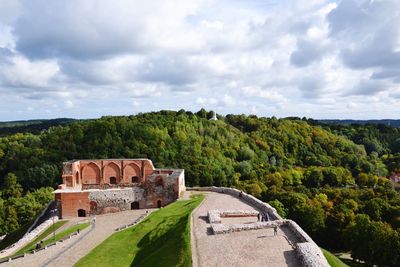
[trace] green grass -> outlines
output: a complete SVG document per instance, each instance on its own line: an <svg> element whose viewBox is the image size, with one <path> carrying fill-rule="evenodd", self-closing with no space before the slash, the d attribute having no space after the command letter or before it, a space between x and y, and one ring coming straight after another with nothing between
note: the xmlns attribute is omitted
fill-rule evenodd
<svg viewBox="0 0 400 267"><path fill-rule="evenodd" d="M348 267L348 265L343 262L337 257L328 251L322 248L321 249L325 257L330 265L330 266L335 267Z"/></svg>
<svg viewBox="0 0 400 267"><path fill-rule="evenodd" d="M45 238L51 233L52 233L69 221L65 220L62 220L64 221L58 221L53 225L52 225L45 230L45 231L32 241L22 248L15 253L14 255L16 255L28 252L34 249L36 244Z"/></svg>
<svg viewBox="0 0 400 267"><path fill-rule="evenodd" d="M31 221L26 224L18 229L8 234L7 235L0 243L0 250L2 250L7 247L13 244L23 237L24 235L32 224L34 222L32 221Z"/></svg>
<svg viewBox="0 0 400 267"><path fill-rule="evenodd" d="M42 245L45 246L56 241L58 241L67 236L75 232L79 229L80 231L88 227L90 224L88 221L87 223L83 223L75 225L55 235L55 238L52 236L45 240L44 241Z"/></svg>
<svg viewBox="0 0 400 267"><path fill-rule="evenodd" d="M151 214L138 225L116 233L112 235L78 262L75 266L131 266L152 267L161 266L165 267L172 266L191 266L190 225L190 214L201 202L204 198L203 194L186 201L181 200L173 203Z"/></svg>

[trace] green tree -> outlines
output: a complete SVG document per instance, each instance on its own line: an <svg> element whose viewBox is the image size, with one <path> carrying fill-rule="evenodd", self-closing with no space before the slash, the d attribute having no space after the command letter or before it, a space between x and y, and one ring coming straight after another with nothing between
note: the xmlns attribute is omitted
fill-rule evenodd
<svg viewBox="0 0 400 267"><path fill-rule="evenodd" d="M15 174L11 173L8 173L6 177L4 179L3 194L2 194L6 199L9 198L13 198L11 197L17 198L21 197L22 193L22 189L21 185L17 182L17 178Z"/></svg>
<svg viewBox="0 0 400 267"><path fill-rule="evenodd" d="M283 203L276 199L273 200L268 202L270 205L276 209L278 214L283 218L286 218L288 210L284 207Z"/></svg>

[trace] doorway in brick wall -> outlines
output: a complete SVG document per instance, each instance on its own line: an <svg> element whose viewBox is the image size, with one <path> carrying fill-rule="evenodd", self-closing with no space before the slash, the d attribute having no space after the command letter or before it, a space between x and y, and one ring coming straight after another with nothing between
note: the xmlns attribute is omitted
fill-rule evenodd
<svg viewBox="0 0 400 267"><path fill-rule="evenodd" d="M140 208L139 203L140 202L134 201L136 202L132 202L131 205L131 210L135 210Z"/></svg>
<svg viewBox="0 0 400 267"><path fill-rule="evenodd" d="M78 209L78 217L86 217L86 211L83 209Z"/></svg>

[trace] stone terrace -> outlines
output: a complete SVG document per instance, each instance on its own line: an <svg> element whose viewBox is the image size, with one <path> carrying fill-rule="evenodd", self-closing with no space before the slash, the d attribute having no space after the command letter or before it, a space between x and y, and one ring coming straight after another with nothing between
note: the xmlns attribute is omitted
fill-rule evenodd
<svg viewBox="0 0 400 267"><path fill-rule="evenodd" d="M265 229L244 231L225 234L214 235L208 220L208 210L255 210L251 206L237 198L230 195L211 192L206 192L207 196L203 203L192 213L192 241L193 263L193 267L200 266L301 266L294 249L288 240L293 244L298 242L297 238L284 226L280 227L277 236L273 236L273 229L269 228ZM228 223L236 221L256 221L254 218L231 219L225 218L222 223Z"/></svg>

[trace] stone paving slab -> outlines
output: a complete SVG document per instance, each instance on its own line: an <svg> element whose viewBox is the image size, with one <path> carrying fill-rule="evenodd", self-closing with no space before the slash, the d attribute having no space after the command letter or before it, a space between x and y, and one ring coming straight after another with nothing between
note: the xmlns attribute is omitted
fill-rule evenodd
<svg viewBox="0 0 400 267"><path fill-rule="evenodd" d="M193 266L208 266L206 267L218 266L301 266L297 258L294 249L288 241L289 239L293 244L297 241L295 236L286 234L286 229L278 229L278 236L274 236L273 229L252 230L243 232L237 232L220 235L213 235L207 214L208 210L255 210L251 206L237 198L226 194L208 192L206 198L200 206L192 213L192 242ZM253 221L253 218L247 218L247 220Z"/></svg>

